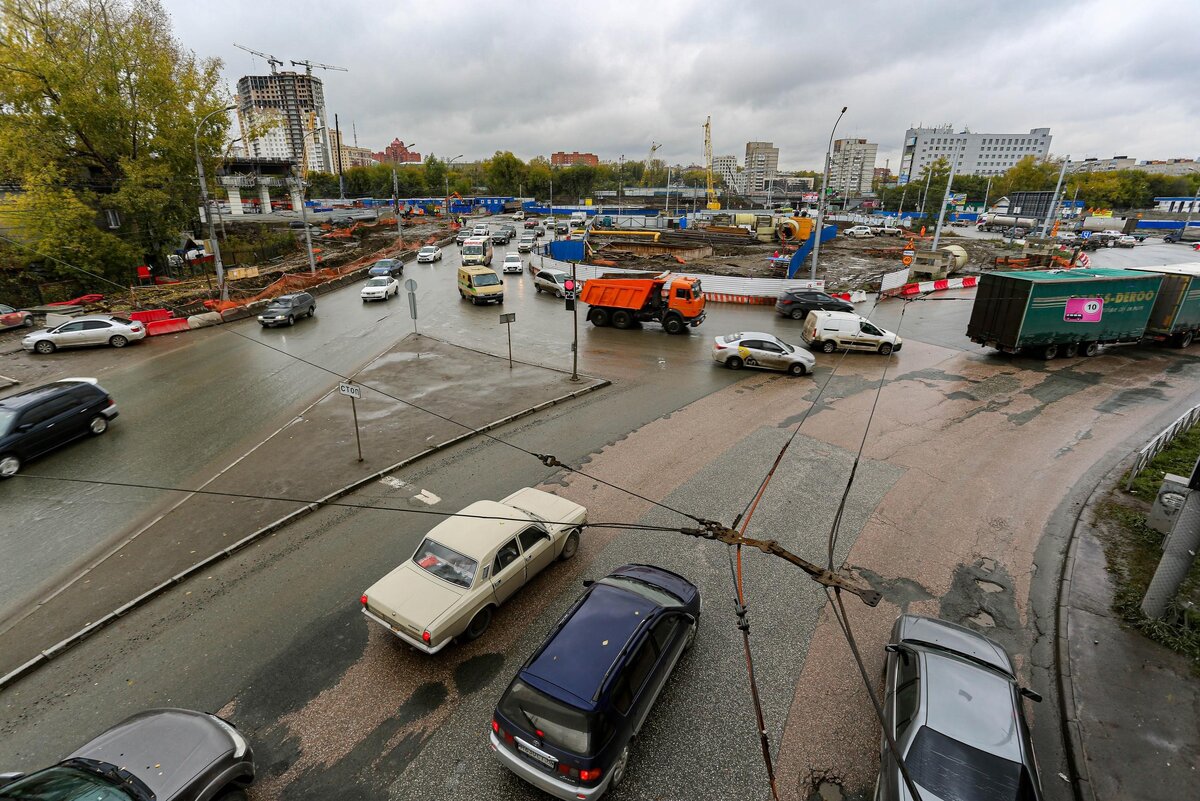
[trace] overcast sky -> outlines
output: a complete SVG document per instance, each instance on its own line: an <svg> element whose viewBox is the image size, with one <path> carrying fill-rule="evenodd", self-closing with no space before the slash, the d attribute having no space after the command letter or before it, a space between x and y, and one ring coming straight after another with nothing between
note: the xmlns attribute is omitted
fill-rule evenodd
<svg viewBox="0 0 1200 801"><path fill-rule="evenodd" d="M771 140L780 150L780 169L820 169L832 125L843 105L849 106L837 134L879 143L878 165L896 168L905 128L947 123L977 132L1018 133L1049 126L1054 155L1149 158L1200 157L1200 3L1196 0L1056 2L1042 0L818 3L697 0L594 0L590 2L344 2L212 0L164 0L180 42L200 55L221 58L231 94L242 74L267 74L265 61L233 47L234 41L285 60L304 59L345 67L349 72L321 71L329 116L337 112L348 144L354 123L359 145L378 150L396 137L443 158L463 153L469 161L506 149L525 159L559 150L592 152L604 159L645 159L652 140L663 145L657 156L673 163L699 163L703 157L702 124L711 114L714 155L735 154L742 163L747 140Z"/></svg>

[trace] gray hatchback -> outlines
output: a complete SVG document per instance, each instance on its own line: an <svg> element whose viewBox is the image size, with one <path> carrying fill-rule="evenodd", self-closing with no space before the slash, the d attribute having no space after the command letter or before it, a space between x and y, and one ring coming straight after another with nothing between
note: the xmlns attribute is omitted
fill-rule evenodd
<svg viewBox="0 0 1200 801"><path fill-rule="evenodd" d="M927 617L901 614L893 626L890 643L886 646L884 724L894 737L905 764L923 799L969 799L973 801L1041 801L1042 789L1021 699L1042 700L1038 694L1018 684L1011 658L1000 644L963 626ZM911 796L885 738L882 738L880 769L874 801L910 801Z"/></svg>

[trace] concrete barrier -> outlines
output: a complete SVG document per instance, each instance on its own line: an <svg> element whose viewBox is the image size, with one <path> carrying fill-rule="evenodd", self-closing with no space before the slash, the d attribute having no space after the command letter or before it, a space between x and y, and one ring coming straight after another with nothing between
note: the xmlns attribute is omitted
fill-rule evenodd
<svg viewBox="0 0 1200 801"><path fill-rule="evenodd" d="M221 314L216 312L208 312L200 314L194 315L187 317L189 328L196 329L220 324L224 322Z"/></svg>

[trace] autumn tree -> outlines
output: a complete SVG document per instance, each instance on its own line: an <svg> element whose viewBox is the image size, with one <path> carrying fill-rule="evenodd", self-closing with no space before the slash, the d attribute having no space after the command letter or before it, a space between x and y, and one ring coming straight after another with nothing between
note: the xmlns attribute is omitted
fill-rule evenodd
<svg viewBox="0 0 1200 801"><path fill-rule="evenodd" d="M86 267L124 284L138 263L160 259L195 215L199 197L192 138L201 119L214 114L198 132L198 144L212 176L229 121L220 111L228 102L218 91L220 61L198 58L174 40L167 14L157 0L0 0L0 180L23 188L0 204L0 217L24 243L23 258L7 267L19 270L37 262L45 274L72 272L64 263Z"/></svg>

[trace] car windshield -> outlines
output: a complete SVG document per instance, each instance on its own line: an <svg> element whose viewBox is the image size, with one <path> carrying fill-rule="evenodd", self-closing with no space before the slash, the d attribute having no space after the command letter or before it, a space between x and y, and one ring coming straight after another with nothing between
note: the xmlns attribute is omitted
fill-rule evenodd
<svg viewBox="0 0 1200 801"><path fill-rule="evenodd" d="M692 292L692 298L697 299L701 297L702 293L701 283L698 279L694 281Z"/></svg>
<svg viewBox="0 0 1200 801"><path fill-rule="evenodd" d="M81 798L90 801L133 801L134 797L119 786L106 780L102 777L79 769L63 766L56 766L33 774L0 788L0 799L19 799L31 801L76 801Z"/></svg>
<svg viewBox="0 0 1200 801"><path fill-rule="evenodd" d="M472 585L478 566L477 561L461 554L433 540L426 538L413 556L413 561L419 567L439 578L467 589Z"/></svg>
<svg viewBox="0 0 1200 801"><path fill-rule="evenodd" d="M480 244L468 244L463 248L462 253L464 255L482 255L484 252L484 246Z"/></svg>
<svg viewBox="0 0 1200 801"><path fill-rule="evenodd" d="M386 269L391 267L395 263L394 260L382 260L373 265L377 268L381 268Z"/></svg>
<svg viewBox="0 0 1200 801"><path fill-rule="evenodd" d="M662 606L676 606L683 603L682 599L667 591L653 584L630 576L610 575L598 581L597 583L614 586L631 591Z"/></svg>
<svg viewBox="0 0 1200 801"><path fill-rule="evenodd" d="M481 287L497 285L501 283L499 276L492 272L474 275L471 280L472 286Z"/></svg>
<svg viewBox="0 0 1200 801"><path fill-rule="evenodd" d="M589 755L591 742L589 718L585 712L565 704L538 691L516 678L501 700L499 710L506 717L526 728L546 743L578 755Z"/></svg>
<svg viewBox="0 0 1200 801"><path fill-rule="evenodd" d="M431 255L436 252L436 248L432 247L425 247L420 250L421 254Z"/></svg>
<svg viewBox="0 0 1200 801"><path fill-rule="evenodd" d="M277 298L269 304L273 307L280 307L285 308L289 307L293 305L293 299L289 298Z"/></svg>
<svg viewBox="0 0 1200 801"><path fill-rule="evenodd" d="M505 262L521 262L520 256L514 254L510 254L505 256Z"/></svg>
<svg viewBox="0 0 1200 801"><path fill-rule="evenodd" d="M955 801L1032 801L1036 798L1029 773L1025 766L975 748L924 726L918 732L905 758L908 770L915 782L939 798Z"/></svg>
<svg viewBox="0 0 1200 801"><path fill-rule="evenodd" d="M390 280L386 277L375 277L368 280L366 284L367 287L385 287L390 284Z"/></svg>

